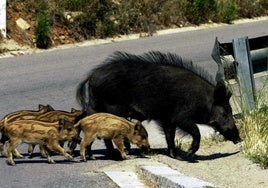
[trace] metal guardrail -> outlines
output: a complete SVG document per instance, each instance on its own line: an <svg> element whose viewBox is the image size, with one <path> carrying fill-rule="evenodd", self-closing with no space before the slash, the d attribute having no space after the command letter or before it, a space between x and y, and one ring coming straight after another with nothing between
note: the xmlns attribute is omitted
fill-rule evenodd
<svg viewBox="0 0 268 188"><path fill-rule="evenodd" d="M220 43L216 37L214 47L212 52L212 56L218 65L219 72L216 77L217 80L226 80L234 78L236 79L238 83L242 101L241 101L245 109L246 114L254 109L255 109L255 86L254 73L260 72L267 71L268 59L268 36L263 36L249 39L248 37L234 38L232 42L226 43Z"/></svg>

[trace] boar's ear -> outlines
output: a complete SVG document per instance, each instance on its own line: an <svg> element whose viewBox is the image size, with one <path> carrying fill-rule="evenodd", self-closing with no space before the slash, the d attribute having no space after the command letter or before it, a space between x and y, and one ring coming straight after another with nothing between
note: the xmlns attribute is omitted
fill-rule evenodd
<svg viewBox="0 0 268 188"><path fill-rule="evenodd" d="M59 118L59 120L58 131L60 131L63 127L65 123L65 120L63 118Z"/></svg>
<svg viewBox="0 0 268 188"><path fill-rule="evenodd" d="M58 127L58 131L61 131L62 130L64 125L63 124L59 124Z"/></svg>
<svg viewBox="0 0 268 188"><path fill-rule="evenodd" d="M50 111L54 111L55 110L51 105L47 104L47 106L46 106L49 112Z"/></svg>
<svg viewBox="0 0 268 188"><path fill-rule="evenodd" d="M224 82L223 81L219 81L221 82L218 82L215 88L214 93L214 103L218 104L222 104L228 101L229 101L230 98L232 94L226 86Z"/></svg>
<svg viewBox="0 0 268 188"><path fill-rule="evenodd" d="M68 122L67 118L63 117L65 118L60 118L59 120L59 124L58 129L59 131L66 126L67 121Z"/></svg>
<svg viewBox="0 0 268 188"><path fill-rule="evenodd" d="M39 104L38 107L39 110L41 110L45 108L47 106L45 106L41 104Z"/></svg>
<svg viewBox="0 0 268 188"><path fill-rule="evenodd" d="M74 109L76 108L71 108L71 113L74 113L80 111L76 109Z"/></svg>
<svg viewBox="0 0 268 188"><path fill-rule="evenodd" d="M134 130L135 132L140 130L141 126L141 122L139 121L137 121L135 125Z"/></svg>

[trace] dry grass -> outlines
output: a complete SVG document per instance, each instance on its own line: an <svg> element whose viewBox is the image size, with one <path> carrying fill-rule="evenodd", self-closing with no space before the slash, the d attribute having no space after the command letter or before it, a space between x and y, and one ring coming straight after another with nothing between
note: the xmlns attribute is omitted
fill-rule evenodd
<svg viewBox="0 0 268 188"><path fill-rule="evenodd" d="M263 167L266 168L268 167L268 108L267 106L259 110L257 110L253 112L242 120L240 121L241 129L241 134L243 135L244 141L242 145L242 150L246 157L259 164Z"/></svg>

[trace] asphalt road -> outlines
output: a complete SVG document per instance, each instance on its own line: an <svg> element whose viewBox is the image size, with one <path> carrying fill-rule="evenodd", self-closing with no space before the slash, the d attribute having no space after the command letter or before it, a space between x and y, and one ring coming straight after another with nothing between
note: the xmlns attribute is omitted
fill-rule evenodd
<svg viewBox="0 0 268 188"><path fill-rule="evenodd" d="M171 34L113 43L51 51L47 52L17 57L0 59L0 117L14 111L25 109L37 109L38 104L50 104L56 109L65 110L69 111L72 108L80 108L75 99L76 87L86 76L89 71L115 51L124 51L139 54L153 50L157 50L165 52L173 52L178 54L185 58L191 59L196 63L204 67L214 76L217 68L210 55L215 41L215 37L218 37L220 42L230 42L233 38L247 36L251 38L264 35L268 35L268 20L256 22L231 25L197 30ZM103 173L94 173L97 169L118 162L103 158L85 163L70 163L64 160L62 156L53 156L57 164L51 165L47 164L46 159L40 159L38 154L32 159L18 159L14 161L18 164L14 167L6 165L6 158L0 157L0 187L63 187L116 187ZM104 148L102 142L96 142L93 149L98 150ZM24 155L26 152L26 148L23 144L19 149ZM154 141L153 146L158 147Z"/></svg>

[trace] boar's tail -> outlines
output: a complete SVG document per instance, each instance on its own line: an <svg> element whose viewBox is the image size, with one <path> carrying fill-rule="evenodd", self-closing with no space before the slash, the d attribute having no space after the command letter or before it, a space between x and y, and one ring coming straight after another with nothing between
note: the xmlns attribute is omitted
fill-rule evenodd
<svg viewBox="0 0 268 188"><path fill-rule="evenodd" d="M93 96L94 97L92 93L92 87L91 87L89 78L80 83L80 84L77 89L76 97L78 102L82 107L82 111L85 112L87 113L85 114L93 114L95 112L94 108L95 104L94 106Z"/></svg>

